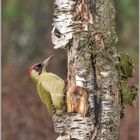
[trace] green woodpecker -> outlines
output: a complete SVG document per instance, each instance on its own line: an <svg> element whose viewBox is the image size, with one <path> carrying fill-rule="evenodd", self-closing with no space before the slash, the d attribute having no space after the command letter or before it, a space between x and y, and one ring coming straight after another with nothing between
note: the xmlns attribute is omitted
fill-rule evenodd
<svg viewBox="0 0 140 140"><path fill-rule="evenodd" d="M42 101L46 106L48 110L51 114L55 114L59 115L65 111L64 96L64 90L65 84L63 80L58 76L52 73L46 72L46 69L50 60L51 60L53 56L50 56L50 57L43 61L43 62L35 64L30 67L29 73L31 78L35 84L39 95Z"/></svg>

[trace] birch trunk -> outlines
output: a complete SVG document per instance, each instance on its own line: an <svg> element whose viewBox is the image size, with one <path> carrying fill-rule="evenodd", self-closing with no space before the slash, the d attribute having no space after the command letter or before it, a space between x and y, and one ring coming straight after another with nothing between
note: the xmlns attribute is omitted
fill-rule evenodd
<svg viewBox="0 0 140 140"><path fill-rule="evenodd" d="M67 50L68 75L67 77L68 83L66 96L67 112L60 116L53 116L54 127L56 132L61 135L56 139L67 140L75 139L78 140L119 140L120 107L120 94L119 75L117 69L118 61L118 57L116 49L117 40L115 21L115 7L114 0L55 0L54 7L54 20L52 34L52 41L54 45L54 48L66 48Z"/></svg>

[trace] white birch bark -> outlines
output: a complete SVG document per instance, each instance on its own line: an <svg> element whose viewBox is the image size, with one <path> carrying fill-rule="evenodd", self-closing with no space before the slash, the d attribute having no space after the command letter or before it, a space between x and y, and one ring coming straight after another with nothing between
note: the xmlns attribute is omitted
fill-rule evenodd
<svg viewBox="0 0 140 140"><path fill-rule="evenodd" d="M118 63L118 58L117 54L116 49L117 38L115 30L115 9L114 0L55 0L54 7L54 18L52 34L52 40L55 49L60 48L66 48L68 53L68 81L67 92L72 88L77 86L85 90L88 98L87 101L81 96L79 97L81 102L79 106L78 111L71 112L67 112L59 116L54 116L53 119L55 131L61 135L56 139L67 140L73 139L80 140L118 140L119 138L120 105L119 76L116 67ZM67 94L67 98L69 98L68 93ZM82 114L83 110L85 114ZM88 102L89 104L89 110L88 107Z"/></svg>

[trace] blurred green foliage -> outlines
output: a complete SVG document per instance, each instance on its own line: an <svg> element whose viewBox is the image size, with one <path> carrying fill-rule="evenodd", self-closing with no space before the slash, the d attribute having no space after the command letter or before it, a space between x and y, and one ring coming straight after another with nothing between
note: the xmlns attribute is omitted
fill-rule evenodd
<svg viewBox="0 0 140 140"><path fill-rule="evenodd" d="M7 18L9 21L9 22L13 22L15 19L19 18L19 17L21 14L22 13L17 11L19 11L18 6L17 4L18 0L12 0L8 2L5 7L3 11L3 16Z"/></svg>
<svg viewBox="0 0 140 140"><path fill-rule="evenodd" d="M118 10L119 13L118 14L122 17L126 19L127 19L134 16L138 14L138 1L127 0L123 0L122 2L122 0L118 0L118 4L119 12Z"/></svg>
<svg viewBox="0 0 140 140"><path fill-rule="evenodd" d="M137 66L138 60L138 0L132 1L134 0L118 0L117 7L117 31L119 39L119 44L118 46L121 51L125 51L125 52L129 53L134 60L134 61Z"/></svg>

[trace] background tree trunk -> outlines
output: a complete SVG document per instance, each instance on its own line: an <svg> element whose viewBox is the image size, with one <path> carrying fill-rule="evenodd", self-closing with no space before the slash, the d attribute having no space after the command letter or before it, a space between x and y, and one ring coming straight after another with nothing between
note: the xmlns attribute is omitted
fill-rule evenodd
<svg viewBox="0 0 140 140"><path fill-rule="evenodd" d="M70 0L55 0L54 19L54 27L52 31L52 40L55 48L67 48L68 64L68 74L67 79L68 83L67 88L67 96L66 100L67 104L67 112L60 116L53 116L54 126L56 132L62 135L57 138L59 139L94 140L119 140L120 107L120 85L119 80L120 80L117 67L118 63L118 55L116 50L117 38L115 30L115 7L114 0L76 0L78 1Z"/></svg>

